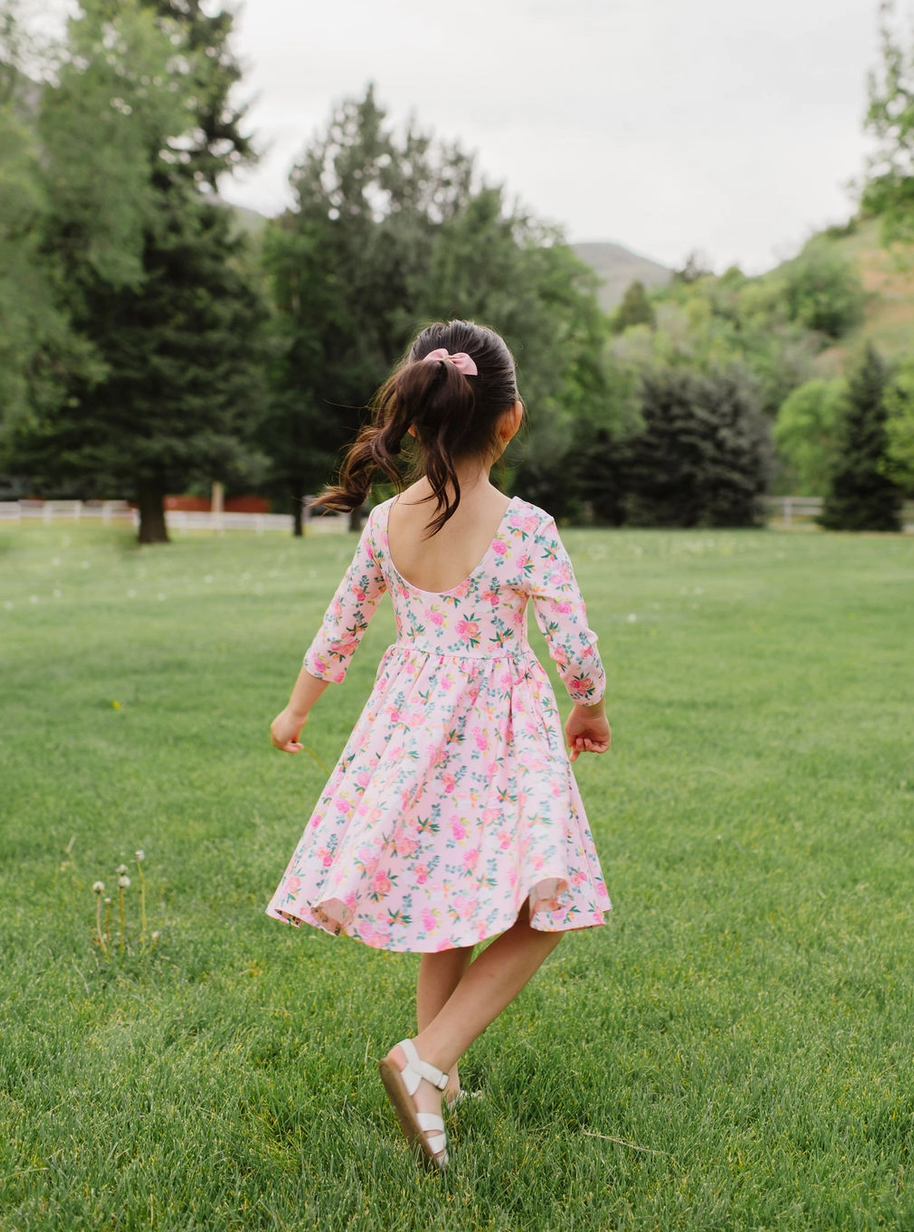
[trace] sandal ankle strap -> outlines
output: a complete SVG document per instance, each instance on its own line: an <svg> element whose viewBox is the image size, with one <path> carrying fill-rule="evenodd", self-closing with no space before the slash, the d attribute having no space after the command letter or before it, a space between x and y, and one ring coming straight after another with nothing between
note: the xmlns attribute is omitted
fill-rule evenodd
<svg viewBox="0 0 914 1232"><path fill-rule="evenodd" d="M417 1076L425 1079L441 1091L445 1091L448 1081L448 1075L433 1065L421 1059L411 1039L405 1039L400 1042L398 1046L405 1055L407 1063L407 1068L412 1070ZM415 1087L408 1093L413 1094Z"/></svg>

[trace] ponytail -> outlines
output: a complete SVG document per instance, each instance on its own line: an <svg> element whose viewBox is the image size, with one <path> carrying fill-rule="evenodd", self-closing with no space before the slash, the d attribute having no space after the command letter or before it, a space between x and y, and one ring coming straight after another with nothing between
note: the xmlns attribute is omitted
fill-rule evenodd
<svg viewBox="0 0 914 1232"><path fill-rule="evenodd" d="M497 426L500 415L518 400L513 360L501 337L485 328L466 321L430 326L415 340L405 361L382 386L371 403L371 418L345 456L336 484L327 488L316 500L326 508L348 512L364 504L379 471L402 490L402 471L397 461L406 435L412 427L420 454L412 470L427 477L437 509L429 523L428 538L437 533L454 513L461 499L455 460L490 452L497 442ZM467 375L448 359L425 359L426 354L443 346L449 354L463 352L472 356L479 372Z"/></svg>

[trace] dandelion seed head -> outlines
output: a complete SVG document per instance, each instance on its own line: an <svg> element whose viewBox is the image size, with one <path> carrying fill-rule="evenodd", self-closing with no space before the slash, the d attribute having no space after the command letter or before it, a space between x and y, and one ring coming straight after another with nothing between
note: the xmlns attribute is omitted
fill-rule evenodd
<svg viewBox="0 0 914 1232"><path fill-rule="evenodd" d="M627 617L627 623L637 623L637 615L634 613L630 613Z"/></svg>
<svg viewBox="0 0 914 1232"><path fill-rule="evenodd" d="M110 906L112 901L110 897L105 897L103 901L106 905Z"/></svg>
<svg viewBox="0 0 914 1232"><path fill-rule="evenodd" d="M129 876L125 874L120 876L118 881L118 885L120 889L125 889L129 887L131 883Z"/></svg>
<svg viewBox="0 0 914 1232"><path fill-rule="evenodd" d="M158 929L151 934L151 939L153 943L157 942L161 935L161 933Z"/></svg>
<svg viewBox="0 0 914 1232"><path fill-rule="evenodd" d="M116 872L120 875L127 874L128 870L127 865L122 863L117 867Z"/></svg>
<svg viewBox="0 0 914 1232"><path fill-rule="evenodd" d="M145 853L141 848L135 852L135 857L138 862L142 862L145 858Z"/></svg>
<svg viewBox="0 0 914 1232"><path fill-rule="evenodd" d="M93 883L93 890L98 896L104 893L105 886L103 881L98 880Z"/></svg>

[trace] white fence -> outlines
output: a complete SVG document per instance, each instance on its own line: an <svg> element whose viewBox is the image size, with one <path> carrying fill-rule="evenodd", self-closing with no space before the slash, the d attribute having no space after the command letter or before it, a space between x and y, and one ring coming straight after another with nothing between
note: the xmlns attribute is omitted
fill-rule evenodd
<svg viewBox="0 0 914 1232"><path fill-rule="evenodd" d="M778 518L784 527L790 527L795 520L807 521L817 517L822 512L823 498L819 497L789 496L766 497L766 506L770 519ZM908 532L914 531L914 502L905 502L902 512L903 529Z"/></svg>
<svg viewBox="0 0 914 1232"><path fill-rule="evenodd" d="M58 521L89 521L106 525L117 523L138 525L138 512L123 501L87 502L72 500L46 501L0 502L0 522L40 521L49 524ZM222 533L228 530L242 530L259 534L269 531L281 531L291 535L293 524L293 515L253 513L165 510L166 524L170 532L207 531ZM328 513L305 517L307 534L346 533L349 523L349 514Z"/></svg>
<svg viewBox="0 0 914 1232"><path fill-rule="evenodd" d="M49 524L59 520L100 522L105 525L116 523L138 524L138 513L124 501L87 502L72 500L44 501L25 500L16 502L0 502L0 522L40 521ZM241 530L261 534L267 531L280 531L291 534L293 523L292 515L251 513L166 510L166 523L170 532L207 531L222 533L229 530ZM809 521L821 513L823 501L820 497L779 496L765 498L769 519L779 521L783 527L789 527L798 521ZM306 517L306 534L346 533L350 519L347 514L328 513ZM907 502L903 509L903 523L905 531L914 532L914 502Z"/></svg>

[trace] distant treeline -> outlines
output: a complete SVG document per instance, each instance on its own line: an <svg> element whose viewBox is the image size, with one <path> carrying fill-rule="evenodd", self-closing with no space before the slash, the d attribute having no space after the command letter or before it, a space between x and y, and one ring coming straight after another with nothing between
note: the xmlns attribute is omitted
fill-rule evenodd
<svg viewBox="0 0 914 1232"><path fill-rule="evenodd" d="M304 493L321 489L365 414L365 402L401 355L418 324L460 316L490 323L513 345L530 421L524 440L506 461L505 484L566 520L676 526L756 524L770 479L826 496L829 525L896 525L899 496L914 486L914 368L910 359L889 369L875 352L857 358L846 381L816 381L815 357L858 325L867 302L856 271L827 233L773 274L750 280L734 269L717 278L692 257L669 285L650 294L636 282L611 317L598 306L596 274L577 258L560 231L531 216L478 174L472 155L417 128L391 126L371 89L338 105L291 172L293 206L258 232L243 228L216 194L232 172L257 158L236 93L242 74L231 44L233 17L194 0L84 0L59 46L37 47L18 24L10 0L0 0L0 464L5 495L128 496L140 504L142 541L164 539L163 496L223 481L230 492L258 489L297 513ZM912 134L900 131L892 94L911 86L893 69L903 51L887 28L867 122L882 142L860 208L882 217L890 240L905 236L913 181L900 154Z"/></svg>

